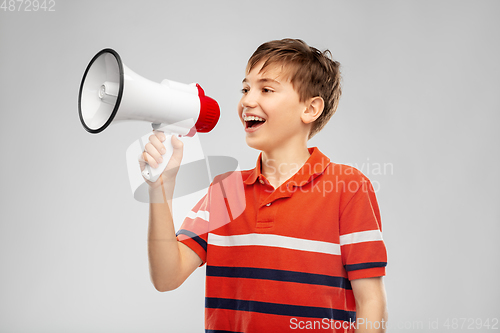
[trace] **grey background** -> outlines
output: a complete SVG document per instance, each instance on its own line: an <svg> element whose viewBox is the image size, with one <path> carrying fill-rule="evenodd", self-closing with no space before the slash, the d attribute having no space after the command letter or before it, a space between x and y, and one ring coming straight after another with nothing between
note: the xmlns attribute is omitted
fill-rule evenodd
<svg viewBox="0 0 500 333"><path fill-rule="evenodd" d="M1 151L0 268L0 332L199 332L203 330L204 269L197 270L178 291L158 293L149 281L146 245L148 205L134 201L128 183L125 156L127 146L151 129L149 123L116 124L97 136L85 132L77 116L77 94L82 74L91 57L105 46L117 50L128 67L157 83L165 78L186 83L197 82L221 104L222 117L214 132L200 136L205 154L231 156L238 160L241 168L252 168L259 153L246 146L236 110L246 61L257 46L266 41L287 37L300 38L321 49L329 48L343 67L344 91L338 111L326 128L310 141L310 146L317 146L335 162L358 166L378 187L377 193L382 212L383 230L389 254L386 282L392 331L427 331L429 324L437 321L441 330L447 318L488 319L500 317L499 268L499 175L500 47L500 1L88 1L56 1L55 12L0 11L0 147ZM185 211L178 209L176 220Z"/></svg>

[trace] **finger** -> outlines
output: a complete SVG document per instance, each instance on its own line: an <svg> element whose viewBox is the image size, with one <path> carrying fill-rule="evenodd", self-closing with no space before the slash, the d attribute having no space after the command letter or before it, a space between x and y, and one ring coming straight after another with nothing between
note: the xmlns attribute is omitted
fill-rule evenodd
<svg viewBox="0 0 500 333"><path fill-rule="evenodd" d="M148 156L153 157L146 161L152 166L153 166L152 161L153 163L152 159L158 164L162 163L163 161L163 159L161 155L156 148L151 143L147 143L145 146L145 151L150 155Z"/></svg>
<svg viewBox="0 0 500 333"><path fill-rule="evenodd" d="M142 151L138 157L138 161L141 166L144 165L148 164L150 163L146 160L149 158L150 161L155 161L153 160L155 159L150 156L148 157L148 153L145 151Z"/></svg>
<svg viewBox="0 0 500 333"><path fill-rule="evenodd" d="M160 136L164 137L164 133L160 132L156 135L151 135L149 138L150 143L152 144L161 155L163 155L166 153L166 149L159 136Z"/></svg>
<svg viewBox="0 0 500 333"><path fill-rule="evenodd" d="M162 142L164 142L166 140L166 136L164 132L155 130L153 132L156 137Z"/></svg>
<svg viewBox="0 0 500 333"><path fill-rule="evenodd" d="M140 162L141 166L143 164L145 168L146 163L147 164L149 164L152 168L156 168L160 165L159 164L150 154L145 151L142 153L142 157L144 161L145 162Z"/></svg>

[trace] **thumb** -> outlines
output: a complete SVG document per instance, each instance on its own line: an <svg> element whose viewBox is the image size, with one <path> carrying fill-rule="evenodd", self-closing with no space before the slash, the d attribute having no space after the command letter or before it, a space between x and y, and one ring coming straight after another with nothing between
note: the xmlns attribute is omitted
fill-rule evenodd
<svg viewBox="0 0 500 333"><path fill-rule="evenodd" d="M172 135L171 139L171 143L173 148L173 152L171 157L171 161L176 165L180 165L181 162L183 157L183 146L184 146L183 142L179 139L178 139L176 135Z"/></svg>
<svg viewBox="0 0 500 333"><path fill-rule="evenodd" d="M181 163L183 155L183 142L173 135L171 137L171 143L173 150L172 154L169 161L168 161L167 165L162 173L163 180L175 179Z"/></svg>

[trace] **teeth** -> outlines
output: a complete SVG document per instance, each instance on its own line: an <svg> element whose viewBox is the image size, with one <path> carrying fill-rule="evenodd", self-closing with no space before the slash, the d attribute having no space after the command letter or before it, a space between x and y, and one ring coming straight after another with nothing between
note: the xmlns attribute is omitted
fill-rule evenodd
<svg viewBox="0 0 500 333"><path fill-rule="evenodd" d="M265 119L255 116L245 116L243 117L244 121L265 121Z"/></svg>

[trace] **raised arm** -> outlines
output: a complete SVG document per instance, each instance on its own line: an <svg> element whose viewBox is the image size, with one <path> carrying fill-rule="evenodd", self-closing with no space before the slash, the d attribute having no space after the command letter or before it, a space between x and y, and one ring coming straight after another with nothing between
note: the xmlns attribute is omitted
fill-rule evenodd
<svg viewBox="0 0 500 333"><path fill-rule="evenodd" d="M202 262L199 256L187 246L177 241L172 214L172 199L175 186L175 179L182 159L183 145L181 141L172 135L173 154L165 170L154 184L146 180L149 185L150 206L149 211L148 250L150 276L153 284L157 290L162 292L177 289L187 278ZM150 137L150 141L145 147L141 162L141 170L148 164L155 169L161 161L164 147L165 135L161 132L156 132Z"/></svg>

